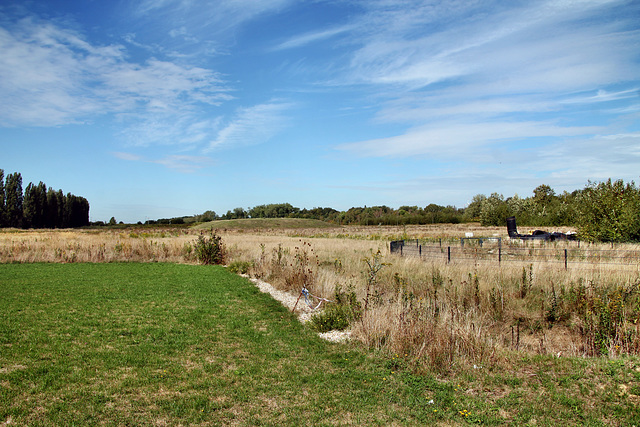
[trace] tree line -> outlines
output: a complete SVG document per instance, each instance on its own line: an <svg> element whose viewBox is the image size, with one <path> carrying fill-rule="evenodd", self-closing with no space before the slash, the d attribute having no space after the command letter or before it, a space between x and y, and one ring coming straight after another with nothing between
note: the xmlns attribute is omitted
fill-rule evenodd
<svg viewBox="0 0 640 427"><path fill-rule="evenodd" d="M68 193L65 195L62 191L49 188L42 182L36 185L30 182L23 192L22 177L20 173L15 172L4 177L4 170L0 169L0 227L29 228L69 228L80 227L89 225L89 203L85 198Z"/></svg>
<svg viewBox="0 0 640 427"><path fill-rule="evenodd" d="M506 218L516 216L519 225L531 227L576 227L581 238L586 240L615 242L640 241L640 189L634 182L626 183L622 180L609 180L601 182L591 182L583 189L558 194L549 186L544 184L535 188L530 197L521 197L517 194L506 198L497 192L490 195L476 194L466 208L430 204L423 207L415 206L401 206L397 209L386 206L354 207L342 212L328 207L318 207L311 209L301 209L286 203L260 205L247 209L239 207L220 215L211 210L199 215L152 221L147 223L175 224L249 218L303 218L320 220L340 225L398 225L479 222L485 226L506 226Z"/></svg>

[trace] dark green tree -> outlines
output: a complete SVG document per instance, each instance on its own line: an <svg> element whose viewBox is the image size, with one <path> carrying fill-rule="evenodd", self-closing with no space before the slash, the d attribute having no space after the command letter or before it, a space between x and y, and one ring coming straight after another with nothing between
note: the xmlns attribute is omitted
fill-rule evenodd
<svg viewBox="0 0 640 427"><path fill-rule="evenodd" d="M247 214L245 210L241 207L238 207L233 210L233 214L234 218L232 219L242 219L247 217Z"/></svg>
<svg viewBox="0 0 640 427"><path fill-rule="evenodd" d="M65 228L65 213L66 197L60 188L57 193L58 210L57 217L56 228Z"/></svg>
<svg viewBox="0 0 640 427"><path fill-rule="evenodd" d="M22 179L21 174L16 172L7 176L5 187L5 200L6 226L18 228L22 227L23 213L23 202Z"/></svg>
<svg viewBox="0 0 640 427"><path fill-rule="evenodd" d="M46 228L54 228L58 227L59 204L58 197L58 193L51 188L49 188L46 195L47 199L47 203Z"/></svg>
<svg viewBox="0 0 640 427"><path fill-rule="evenodd" d="M36 212L36 198L35 191L33 183L29 183L26 188L24 192L23 207L23 221L22 226L25 228L30 228L34 227Z"/></svg>
<svg viewBox="0 0 640 427"><path fill-rule="evenodd" d="M47 207L47 186L41 181L37 186L30 182L25 191L23 205L23 228L42 228L46 227L47 223L48 208Z"/></svg>
<svg viewBox="0 0 640 427"><path fill-rule="evenodd" d="M5 195L4 172L4 170L0 168L0 228L5 227L6 225L6 216Z"/></svg>

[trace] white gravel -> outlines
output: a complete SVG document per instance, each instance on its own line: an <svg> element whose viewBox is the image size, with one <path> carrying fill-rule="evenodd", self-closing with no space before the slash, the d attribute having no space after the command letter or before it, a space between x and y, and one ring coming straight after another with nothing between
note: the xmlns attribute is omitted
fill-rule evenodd
<svg viewBox="0 0 640 427"><path fill-rule="evenodd" d="M245 276L256 285L261 292L270 294L275 299L279 301L290 310L293 310L294 306L296 307L296 313L300 322L305 323L310 320L314 312L314 310L306 304L303 297L298 301L299 295L293 295L289 293L275 289L272 285L259 279L249 277ZM328 332L317 334L324 339L333 342L343 342L349 339L352 331L330 331Z"/></svg>

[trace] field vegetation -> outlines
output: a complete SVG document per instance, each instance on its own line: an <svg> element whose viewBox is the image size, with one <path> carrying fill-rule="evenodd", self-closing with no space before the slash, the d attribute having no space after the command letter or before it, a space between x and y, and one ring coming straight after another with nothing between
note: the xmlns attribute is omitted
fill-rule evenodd
<svg viewBox="0 0 640 427"><path fill-rule="evenodd" d="M362 349L382 359L389 370L442 384L453 385L455 398L438 395L437 387L425 393L429 400L444 399L448 404L431 409L446 414L446 424L468 419L465 409L483 423L550 424L557 419L573 425L639 425L640 379L640 269L637 260L622 266L604 262L576 263L568 266L538 261L499 263L494 261L430 259L390 255L388 242L404 238L455 246L466 233L507 238L505 227L483 227L476 223L447 225L347 227L289 227L282 221L226 226L215 230L225 244L228 269L265 280L280 289L299 295L303 286L313 295L329 299L309 328L348 328L354 341L345 348ZM217 221L197 227L29 231L13 230L0 233L0 263L44 262L57 263L137 261L197 264L195 244ZM634 244L587 245L590 250L602 249L632 252L640 249ZM469 404L456 417L452 402Z"/></svg>

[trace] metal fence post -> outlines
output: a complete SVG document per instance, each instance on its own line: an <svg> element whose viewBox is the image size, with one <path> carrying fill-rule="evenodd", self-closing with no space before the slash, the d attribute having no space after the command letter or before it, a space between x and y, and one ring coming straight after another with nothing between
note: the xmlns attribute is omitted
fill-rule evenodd
<svg viewBox="0 0 640 427"><path fill-rule="evenodd" d="M565 270L569 269L568 268L568 253L567 249L564 249L564 258Z"/></svg>
<svg viewBox="0 0 640 427"><path fill-rule="evenodd" d="M450 263L451 259L451 248L452 247L448 246L447 251L447 263Z"/></svg>

